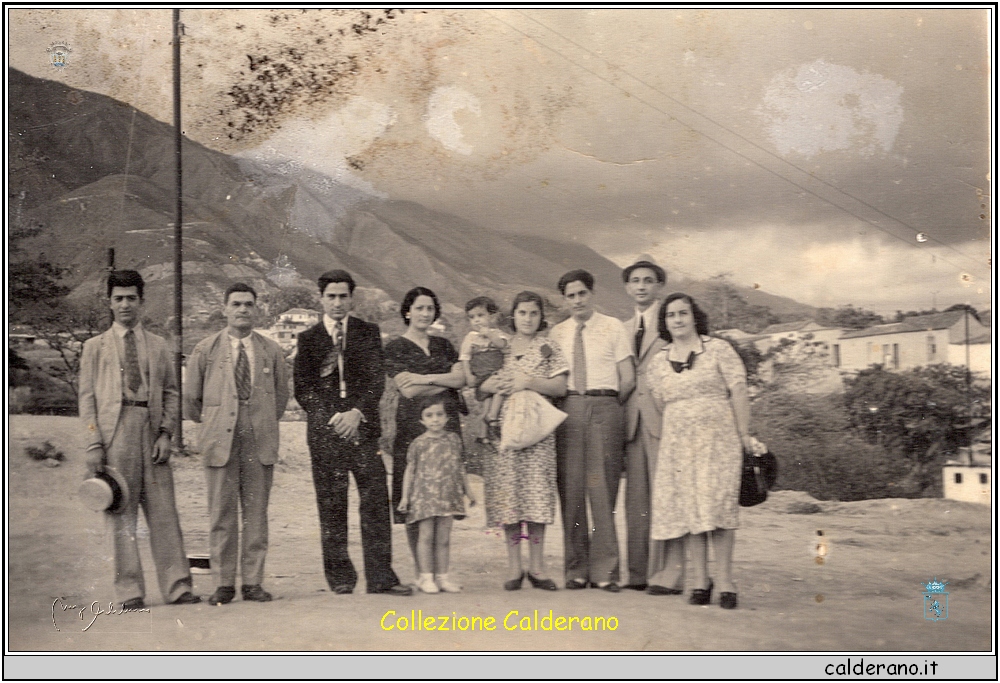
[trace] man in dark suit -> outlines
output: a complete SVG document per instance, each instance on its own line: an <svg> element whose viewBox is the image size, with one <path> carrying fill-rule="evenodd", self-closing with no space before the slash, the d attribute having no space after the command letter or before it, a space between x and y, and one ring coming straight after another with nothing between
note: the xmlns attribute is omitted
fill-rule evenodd
<svg viewBox="0 0 1000 683"><path fill-rule="evenodd" d="M401 585L391 566L391 531L385 467L377 449L380 432L379 403L385 382L383 352L378 326L349 315L353 305L354 280L345 270L331 270L320 276L318 283L324 314L321 323L300 334L294 366L294 396L307 414L307 436L318 506L325 577L332 591L339 594L352 593L358 577L348 553L347 507L349 472L353 472L360 496L359 508L367 592L410 596L411 588Z"/></svg>

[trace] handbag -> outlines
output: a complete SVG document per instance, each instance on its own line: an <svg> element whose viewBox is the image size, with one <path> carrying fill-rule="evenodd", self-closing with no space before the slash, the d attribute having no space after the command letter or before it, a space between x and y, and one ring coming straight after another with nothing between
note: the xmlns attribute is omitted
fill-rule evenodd
<svg viewBox="0 0 1000 683"><path fill-rule="evenodd" d="M504 417L501 429L500 449L522 449L535 445L554 432L559 425L566 419L567 414L557 408L535 391L523 390L511 394L506 400Z"/></svg>
<svg viewBox="0 0 1000 683"><path fill-rule="evenodd" d="M756 455L744 449L739 500L739 505L743 507L750 507L758 505L766 500L768 491L775 483L778 472L777 458L768 451L761 455Z"/></svg>

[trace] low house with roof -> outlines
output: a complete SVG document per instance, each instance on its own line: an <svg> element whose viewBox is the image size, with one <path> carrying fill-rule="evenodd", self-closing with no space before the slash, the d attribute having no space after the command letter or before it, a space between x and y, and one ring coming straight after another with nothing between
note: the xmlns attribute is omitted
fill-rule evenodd
<svg viewBox="0 0 1000 683"><path fill-rule="evenodd" d="M943 497L947 499L991 505L992 450L992 430L987 428L974 437L970 446L961 448L956 459L946 462L942 470L943 482Z"/></svg>
<svg viewBox="0 0 1000 683"><path fill-rule="evenodd" d="M297 346L297 337L302 332L318 323L320 318L320 313L316 310L300 308L293 308L279 314L277 321L269 328L261 331L280 345L286 352Z"/></svg>
<svg viewBox="0 0 1000 683"><path fill-rule="evenodd" d="M803 340L817 342L832 350L832 346L844 331L839 328L827 326L810 319L791 322L773 324L762 330L755 340L756 347L763 353L780 344L782 340L798 341Z"/></svg>
<svg viewBox="0 0 1000 683"><path fill-rule="evenodd" d="M989 331L975 316L962 309L940 313L909 317L899 322L877 325L863 329L844 332L836 342L833 355L839 362L838 367L848 370L863 370L877 363L890 370L904 370L937 363L965 364L964 349L965 331L968 324L969 341ZM961 354L952 351L951 347L956 344L963 346Z"/></svg>
<svg viewBox="0 0 1000 683"><path fill-rule="evenodd" d="M989 328L976 333L970 332L967 344L964 332L964 325L961 325L961 337L957 340L948 342L948 362L954 365L966 365L967 359L970 370L975 374L987 376L991 374L992 348L992 334Z"/></svg>

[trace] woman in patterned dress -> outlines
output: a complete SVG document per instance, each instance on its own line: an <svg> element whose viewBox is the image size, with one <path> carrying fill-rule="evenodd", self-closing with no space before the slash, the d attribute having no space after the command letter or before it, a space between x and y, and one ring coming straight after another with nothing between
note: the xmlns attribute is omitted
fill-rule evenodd
<svg viewBox="0 0 1000 683"><path fill-rule="evenodd" d="M666 342L650 362L650 386L663 411L662 434L652 493L651 538L659 539L685 538L690 553L692 589L690 604L709 604L714 581L707 574L707 542L710 534L715 552L721 607L735 609L738 597L732 579L732 557L738 518L738 500L743 449L753 447L749 431L750 415L745 366L729 342L708 336L708 319L690 296L676 292L667 297L659 312L659 334ZM668 567L649 580L652 585L674 586L679 577L666 575L679 570Z"/></svg>
<svg viewBox="0 0 1000 683"><path fill-rule="evenodd" d="M391 341L385 347L385 371L395 382L400 395L396 415L396 434L393 446L392 507L394 523L405 523L405 518L397 511L401 500L409 444L425 430L420 422L420 397L443 393L448 420L445 429L460 435L460 399L457 389L464 386L465 378L454 347L446 338L428 335L428 328L440 317L441 309L436 293L425 287L415 287L406 293L401 304L401 314L408 327L402 336ZM407 538L419 579L417 552L418 533L415 525L407 525Z"/></svg>
<svg viewBox="0 0 1000 683"><path fill-rule="evenodd" d="M555 582L546 575L544 565L544 541L546 525L554 522L557 496L555 436L553 432L535 445L522 449L500 449L485 459L485 493L487 524L492 528L503 527L508 554L508 580L503 584L506 591L519 589L526 575L535 588L557 590ZM569 366L560 348L553 342L537 335L546 326L542 299L537 293L525 291L518 294L514 300L511 313L515 334L507 346L504 367L482 385L483 392L507 395L526 388L545 396L556 397L565 395ZM523 572L521 555L522 521L526 525L529 544L529 570ZM507 419L511 402L507 401L501 414L501 422Z"/></svg>

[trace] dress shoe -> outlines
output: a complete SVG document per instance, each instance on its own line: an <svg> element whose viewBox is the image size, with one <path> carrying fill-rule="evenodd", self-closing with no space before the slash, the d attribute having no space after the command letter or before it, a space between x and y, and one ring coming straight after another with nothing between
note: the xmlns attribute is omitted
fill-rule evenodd
<svg viewBox="0 0 1000 683"><path fill-rule="evenodd" d="M598 584L592 584L592 586L608 592L614 593L618 593L621 591L621 587L615 582L608 582L610 583Z"/></svg>
<svg viewBox="0 0 1000 683"><path fill-rule="evenodd" d="M646 589L646 593L650 595L662 596L663 595L678 595L683 593L682 589L675 588L651 584Z"/></svg>
<svg viewBox="0 0 1000 683"><path fill-rule="evenodd" d="M408 596L412 595L413 591L412 587L399 584L388 587L371 590L367 592L375 594L387 594L395 596Z"/></svg>
<svg viewBox="0 0 1000 683"><path fill-rule="evenodd" d="M211 605L220 605L227 604L234 599L236 592L234 586L218 586L208 600Z"/></svg>
<svg viewBox="0 0 1000 683"><path fill-rule="evenodd" d="M531 573L527 571L526 575L529 581L534 588L539 589L553 591L558 590L554 581L550 578L541 579L536 577Z"/></svg>
<svg viewBox="0 0 1000 683"><path fill-rule="evenodd" d="M340 584L335 586L331 589L333 593L341 595L346 594L351 594L353 590L353 586L346 584Z"/></svg>
<svg viewBox="0 0 1000 683"><path fill-rule="evenodd" d="M191 591L186 591L170 604L177 605L197 604L202 601L201 597L192 593Z"/></svg>
<svg viewBox="0 0 1000 683"><path fill-rule="evenodd" d="M568 590L578 590L587 588L588 584L587 580L581 579L571 579L566 581L565 588Z"/></svg>
<svg viewBox="0 0 1000 683"><path fill-rule="evenodd" d="M706 589L693 589L689 600L689 604L696 605L706 605L710 604L713 585L711 578Z"/></svg>
<svg viewBox="0 0 1000 683"><path fill-rule="evenodd" d="M145 607L144 599L140 597L132 598L127 600L122 603L122 611L131 610L137 610L144 609Z"/></svg>
<svg viewBox="0 0 1000 683"><path fill-rule="evenodd" d="M626 584L623 588L637 591L641 592L646 590L649 584L643 583L639 583L637 584Z"/></svg>
<svg viewBox="0 0 1000 683"><path fill-rule="evenodd" d="M724 609L736 609L738 602L737 593L733 592L720 592L720 606Z"/></svg>
<svg viewBox="0 0 1000 683"><path fill-rule="evenodd" d="M519 590L521 589L525 574L523 571L518 578L506 581L503 585L504 590L510 591Z"/></svg>
<svg viewBox="0 0 1000 683"><path fill-rule="evenodd" d="M271 594L263 589L259 584L254 585L243 585L241 588L242 598L244 601L267 602L271 601L273 599Z"/></svg>

